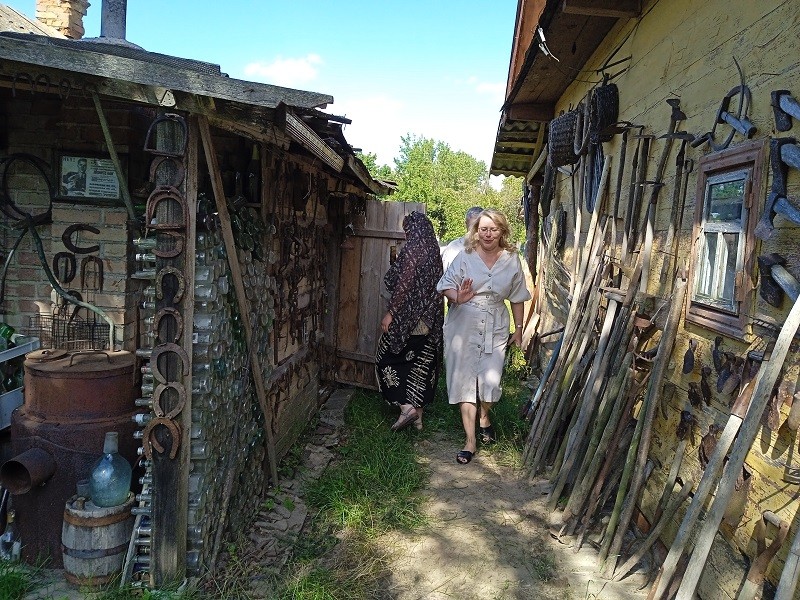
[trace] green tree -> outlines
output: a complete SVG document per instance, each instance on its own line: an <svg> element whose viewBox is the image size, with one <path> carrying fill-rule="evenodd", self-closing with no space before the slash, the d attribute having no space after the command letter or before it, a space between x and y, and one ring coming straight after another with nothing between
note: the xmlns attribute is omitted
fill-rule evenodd
<svg viewBox="0 0 800 600"><path fill-rule="evenodd" d="M391 168L387 165L378 165L377 160L377 155L373 153L367 153L357 152L356 155L364 164L373 178L385 180L392 180L394 176Z"/></svg>
<svg viewBox="0 0 800 600"><path fill-rule="evenodd" d="M476 204L488 186L488 172L485 164L465 152L453 150L444 142L410 134L402 137L399 155L395 160L395 174L399 188L392 197L399 201L426 203L428 213L441 240L446 241L463 235L463 220L466 209Z"/></svg>
<svg viewBox="0 0 800 600"><path fill-rule="evenodd" d="M454 151L446 142L409 134L402 137L394 169L377 163L377 156L371 152L357 154L374 178L396 181L398 189L385 199L390 200L423 203L441 241L448 242L464 234L464 215L469 208L477 205L503 211L509 219L513 232L514 242L519 243L525 239L524 223L521 218L522 178L505 177L499 190L489 185L489 173L485 163L462 151Z"/></svg>

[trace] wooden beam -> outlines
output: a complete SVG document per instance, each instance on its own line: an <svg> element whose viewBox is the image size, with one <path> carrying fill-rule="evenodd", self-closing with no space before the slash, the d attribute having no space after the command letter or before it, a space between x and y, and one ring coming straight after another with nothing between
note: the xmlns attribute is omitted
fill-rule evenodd
<svg viewBox="0 0 800 600"><path fill-rule="evenodd" d="M517 141L512 140L508 141L496 141L496 147L501 148L511 148L530 149L534 149L538 146L538 142L534 141L530 142L524 141Z"/></svg>
<svg viewBox="0 0 800 600"><path fill-rule="evenodd" d="M603 17L630 18L637 18L641 13L641 0L563 0L562 9L564 13Z"/></svg>
<svg viewBox="0 0 800 600"><path fill-rule="evenodd" d="M535 121L544 122L548 122L554 118L555 114L555 104L517 103L508 107L505 112L507 120Z"/></svg>
<svg viewBox="0 0 800 600"><path fill-rule="evenodd" d="M92 75L118 81L157 87L274 108L281 103L306 108L324 107L333 102L333 98L328 95L250 82L211 73L205 73L189 68L159 63L149 60L150 53L142 52L141 59L130 58L81 49L79 45L52 43L47 37L30 35L23 39L2 35L0 39L0 59L53 68L73 73ZM187 61L187 65L196 61Z"/></svg>
<svg viewBox="0 0 800 600"><path fill-rule="evenodd" d="M212 187L219 216L229 265L246 340L254 384L258 401L264 417L264 426L270 470L273 484L277 486L278 478L276 448L272 428L274 417L267 401L267 396L259 357L252 341L252 331L250 319L250 312L244 290L244 284L235 244L231 223L219 168L208 121L204 116L199 116L198 123L206 160L211 178Z"/></svg>
<svg viewBox="0 0 800 600"><path fill-rule="evenodd" d="M509 160L517 163L529 165L532 164L533 158L532 153L513 153L495 152L493 156L496 159L500 159Z"/></svg>

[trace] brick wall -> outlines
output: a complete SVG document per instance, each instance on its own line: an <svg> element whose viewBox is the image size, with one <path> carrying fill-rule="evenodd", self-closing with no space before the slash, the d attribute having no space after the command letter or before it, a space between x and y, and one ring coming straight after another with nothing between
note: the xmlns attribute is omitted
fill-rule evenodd
<svg viewBox="0 0 800 600"><path fill-rule="evenodd" d="M54 28L67 37L74 39L81 39L85 32L83 24L83 19L90 4L87 0L36 0L36 18L43 23Z"/></svg>
<svg viewBox="0 0 800 600"><path fill-rule="evenodd" d="M91 285L81 286L81 262L84 255L77 255L77 272L74 280L63 287L79 291L83 297L108 313L117 325L116 336L126 350L135 348L134 325L140 282L127 279L130 242L126 226L127 214L122 206L94 206L75 203L54 202L52 224L38 227L49 265L57 252L66 251L61 236L68 225L83 223L99 228L101 233L78 232L73 239L80 246L100 245L99 251L92 254L102 259L104 279L102 290L93 290ZM45 94L12 93L4 91L0 93L0 111L5 117L7 129L0 157L15 153L28 153L47 162L51 179L57 180L56 166L61 152L107 156L102 132L91 99L78 96L64 99ZM10 264L7 277L3 319L19 330L25 330L31 316L38 313L36 301L49 303L52 291L29 233L23 240ZM131 187L140 186L146 177L146 162L137 149L142 148L144 131L138 121L142 116L126 107L105 103L104 110L115 146L127 169ZM46 203L46 188L37 174L29 170L25 172L10 171L9 188L15 201L38 213ZM0 243L4 257L16 238L17 234L4 230L0 234Z"/></svg>

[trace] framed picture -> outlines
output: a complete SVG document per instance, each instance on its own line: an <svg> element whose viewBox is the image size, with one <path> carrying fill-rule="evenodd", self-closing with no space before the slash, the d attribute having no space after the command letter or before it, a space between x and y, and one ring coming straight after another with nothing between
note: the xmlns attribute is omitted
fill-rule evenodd
<svg viewBox="0 0 800 600"><path fill-rule="evenodd" d="M64 153L58 156L58 166L57 181L58 189L57 198L77 202L91 202L100 201L116 203L122 201L119 180L111 158L99 156L89 156L79 153Z"/></svg>

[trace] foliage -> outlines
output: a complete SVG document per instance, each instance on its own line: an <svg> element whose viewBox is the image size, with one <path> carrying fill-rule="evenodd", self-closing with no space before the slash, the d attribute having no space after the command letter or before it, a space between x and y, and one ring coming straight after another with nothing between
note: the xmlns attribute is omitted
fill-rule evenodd
<svg viewBox="0 0 800 600"><path fill-rule="evenodd" d="M383 403L372 395L357 392L349 403L347 416L350 427L350 437L339 449L341 460L327 471L307 490L308 503L324 512L333 523L340 527L364 530L376 534L395 528L411 528L420 523L421 517L419 510L421 499L416 495L424 483L424 475L414 459L414 448L407 436L398 436L385 427L384 411L376 409L375 403Z"/></svg>
<svg viewBox="0 0 800 600"><path fill-rule="evenodd" d="M392 169L386 165L377 165L377 155L373 153L367 153L357 152L356 155L364 164L373 178L385 180L392 180L393 176Z"/></svg>
<svg viewBox="0 0 800 600"><path fill-rule="evenodd" d="M424 203L440 239L444 244L464 234L464 217L466 210L473 206L499 209L507 215L512 226L515 243L525 240L524 224L520 217L522 182L521 178L505 177L499 190L489 185L489 172L485 163L462 151L456 151L444 142L411 134L401 137L401 145L393 169L385 165L377 166L377 155L369 153L359 155L373 177L395 181L399 189L386 200Z"/></svg>
<svg viewBox="0 0 800 600"><path fill-rule="evenodd" d="M25 597L26 593L33 589L33 579L30 573L23 570L16 564L6 561L0 561L0 600L20 600Z"/></svg>

